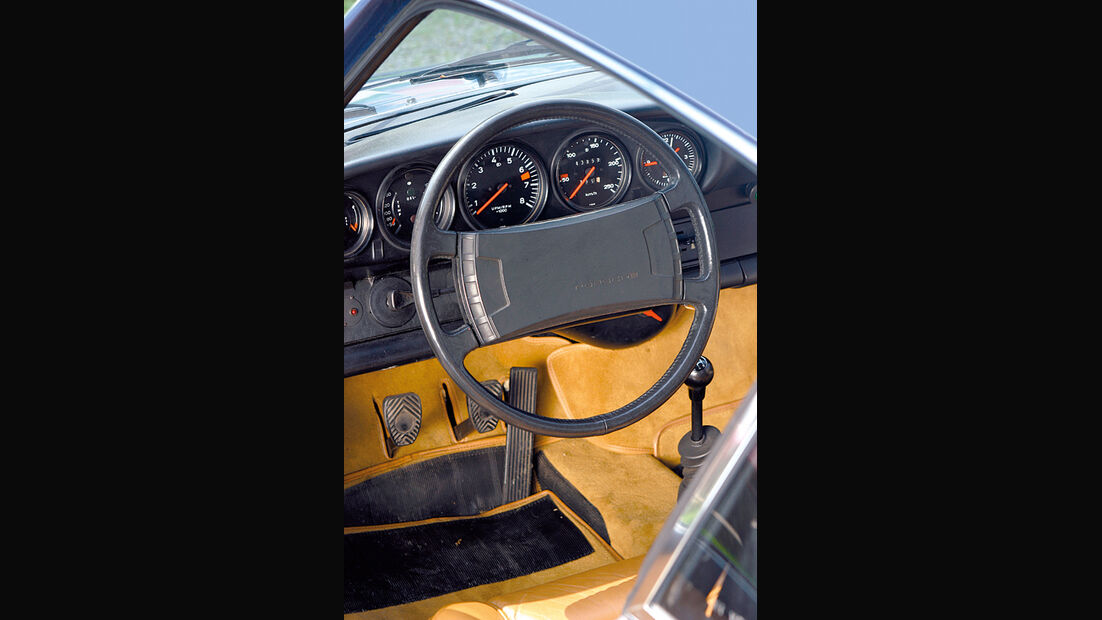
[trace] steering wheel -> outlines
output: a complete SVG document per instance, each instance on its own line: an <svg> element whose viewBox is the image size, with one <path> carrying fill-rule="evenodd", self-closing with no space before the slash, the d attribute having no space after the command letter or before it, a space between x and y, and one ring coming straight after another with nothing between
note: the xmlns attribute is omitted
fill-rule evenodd
<svg viewBox="0 0 1102 620"><path fill-rule="evenodd" d="M612 133L652 153L673 179L669 186L653 195L586 213L522 225L471 232L455 232L438 229L432 217L416 217L411 240L412 291L416 312L429 344L445 371L473 401L509 424L546 436L579 437L605 434L626 427L654 411L675 393L700 357L713 326L719 293L719 266L712 220L701 190L683 163L654 131L626 113L597 104L574 100L541 100L509 109L482 122L454 145L433 172L420 204L436 205L443 197L449 180L476 151L507 129L530 122L561 119L581 121ZM590 319L667 304L689 305L696 311L685 341L670 367L651 388L627 405L613 411L582 419L555 419L519 410L494 397L464 368L464 358L474 348ZM450 258L464 326L450 333L441 327L432 300L429 279L429 260ZM699 260L699 276L683 279L678 244L670 212L683 209L688 212L694 227Z"/></svg>

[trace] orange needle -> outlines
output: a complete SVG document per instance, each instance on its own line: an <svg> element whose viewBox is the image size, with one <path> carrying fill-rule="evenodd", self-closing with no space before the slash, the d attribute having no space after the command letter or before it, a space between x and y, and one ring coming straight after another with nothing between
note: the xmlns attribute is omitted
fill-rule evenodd
<svg viewBox="0 0 1102 620"><path fill-rule="evenodd" d="M659 162L655 161L652 161L650 162L642 164L644 165L644 167L656 165Z"/></svg>
<svg viewBox="0 0 1102 620"><path fill-rule="evenodd" d="M592 166L575 189L572 193L568 198L568 200L573 199L574 197L590 176L595 170L595 166Z"/></svg>
<svg viewBox="0 0 1102 620"><path fill-rule="evenodd" d="M505 183L500 189L496 191L487 202L485 202L483 206L476 211L475 215L479 215L491 202L507 188L509 184Z"/></svg>
<svg viewBox="0 0 1102 620"><path fill-rule="evenodd" d="M706 597L707 604L705 617L710 618L716 603L723 584L723 580L726 574L727 567L724 566L723 570L715 584Z"/></svg>
<svg viewBox="0 0 1102 620"><path fill-rule="evenodd" d="M358 227L357 223L353 222L350 226L354 232L356 232Z"/></svg>
<svg viewBox="0 0 1102 620"><path fill-rule="evenodd" d="M652 310L648 309L643 314L660 322L662 322L662 318L658 314Z"/></svg>
<svg viewBox="0 0 1102 620"><path fill-rule="evenodd" d="M679 147L675 149L675 153L679 152L680 148L681 147Z"/></svg>

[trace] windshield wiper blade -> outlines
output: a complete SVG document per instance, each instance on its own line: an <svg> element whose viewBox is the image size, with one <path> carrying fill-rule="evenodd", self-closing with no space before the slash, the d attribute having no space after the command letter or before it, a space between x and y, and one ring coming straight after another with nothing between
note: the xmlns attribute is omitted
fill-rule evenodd
<svg viewBox="0 0 1102 620"><path fill-rule="evenodd" d="M463 75L498 70L512 66L566 59L567 57L552 49L528 39L511 44L504 48L475 55L455 61L441 64L385 79L374 84L369 81L362 88L375 88L397 82L408 80L412 83L429 81L443 77L456 77ZM535 54L542 54L537 58L525 58ZM524 59L517 62L505 62L513 59Z"/></svg>
<svg viewBox="0 0 1102 620"><path fill-rule="evenodd" d="M408 81L412 84L434 81L438 79L444 79L460 77L479 74L483 74L504 69L510 65L503 63L475 63L473 64L456 65L435 69L429 69L413 75L408 76Z"/></svg>

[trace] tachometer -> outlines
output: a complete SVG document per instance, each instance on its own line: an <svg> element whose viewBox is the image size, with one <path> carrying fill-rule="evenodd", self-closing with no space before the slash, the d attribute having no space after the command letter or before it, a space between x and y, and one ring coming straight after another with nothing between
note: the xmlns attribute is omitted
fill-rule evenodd
<svg viewBox="0 0 1102 620"><path fill-rule="evenodd" d="M678 130L668 130L658 133L683 161L694 177L698 177L702 169L702 156L696 142L686 132ZM657 190L663 189L671 183L669 172L665 170L652 154L642 150L639 154L640 175L649 186Z"/></svg>
<svg viewBox="0 0 1102 620"><path fill-rule="evenodd" d="M546 185L544 169L536 157L528 148L517 143L505 143L489 147L474 157L463 169L459 183L459 190L462 197L464 217L473 228L491 228L525 223L535 218L542 209L546 201Z"/></svg>
<svg viewBox="0 0 1102 620"><path fill-rule="evenodd" d="M379 191L377 206L382 231L385 238L396 246L405 249L409 249L413 226L425 188L432 175L432 169L425 166L406 166L394 170L384 179ZM449 187L433 212L435 223L440 229L447 229L451 224L454 214L454 195Z"/></svg>
<svg viewBox="0 0 1102 620"><path fill-rule="evenodd" d="M345 205L345 216L344 255L345 259L355 256L363 247L371 236L374 222L371 211L365 198L357 192L351 191L346 189L344 193Z"/></svg>
<svg viewBox="0 0 1102 620"><path fill-rule="evenodd" d="M561 148L555 162L554 174L555 184L563 200L572 207L579 210L592 210L612 204L624 193L628 186L630 172L625 151L612 137L597 133L586 133L574 138Z"/></svg>

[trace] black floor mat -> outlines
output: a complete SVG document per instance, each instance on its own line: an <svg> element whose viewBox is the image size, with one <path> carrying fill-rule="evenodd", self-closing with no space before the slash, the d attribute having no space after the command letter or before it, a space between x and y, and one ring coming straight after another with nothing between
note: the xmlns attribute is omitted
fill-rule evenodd
<svg viewBox="0 0 1102 620"><path fill-rule="evenodd" d="M543 489L549 490L553 493L571 510L584 521L606 542L611 544L606 525L598 509L567 480L552 464L543 451L539 451L536 456L535 467L537 477Z"/></svg>
<svg viewBox="0 0 1102 620"><path fill-rule="evenodd" d="M591 554L594 550L582 532L557 507L549 497L545 496L529 504L490 516L345 535L344 550L344 613L352 613L416 601L480 585L511 579L561 565Z"/></svg>
<svg viewBox="0 0 1102 620"><path fill-rule="evenodd" d="M346 489L344 496L344 527L390 524L423 520L431 518L477 515L502 505L502 488L504 477L504 447L493 447L442 456L387 472Z"/></svg>

